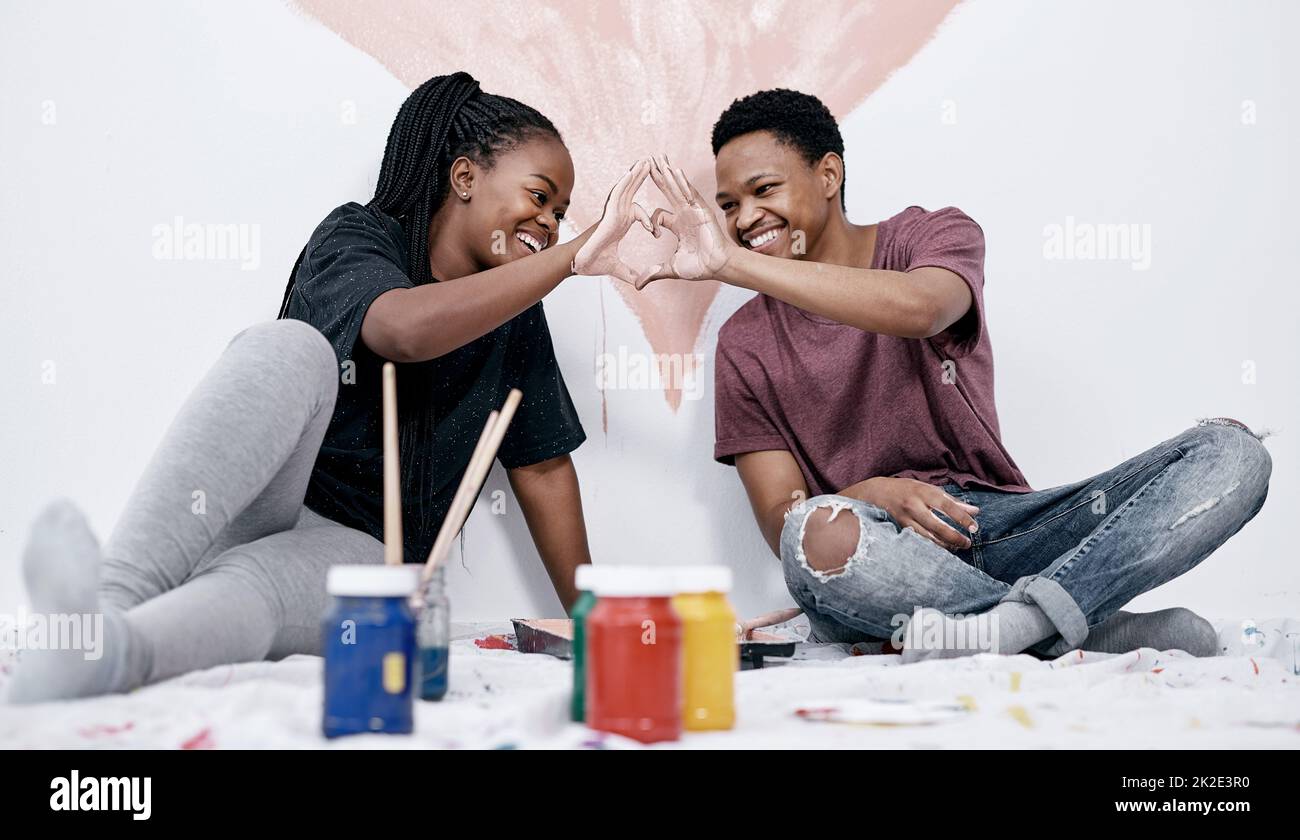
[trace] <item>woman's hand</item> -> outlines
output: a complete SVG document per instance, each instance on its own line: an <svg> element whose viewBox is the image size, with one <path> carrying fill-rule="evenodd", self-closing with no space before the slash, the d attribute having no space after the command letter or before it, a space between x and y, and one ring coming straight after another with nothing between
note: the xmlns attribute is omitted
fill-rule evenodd
<svg viewBox="0 0 1300 840"><path fill-rule="evenodd" d="M935 510L942 512L961 527L974 534L978 527L972 515L979 513L979 508L962 502L946 493L938 487L913 479L893 477L874 477L845 489L838 494L859 499L882 508L903 528L910 527L921 536L948 550L962 550L970 547L971 541L967 536L954 529L936 515Z"/></svg>
<svg viewBox="0 0 1300 840"><path fill-rule="evenodd" d="M618 251L620 242L634 223L639 223L655 236L659 237L659 231L644 207L632 199L650 173L651 165L649 159L641 159L634 164L614 186L607 199L601 219L583 235L585 239L573 260L572 269L575 274L593 276L612 276L640 288L658 266L642 269L630 265L620 258Z"/></svg>
<svg viewBox="0 0 1300 840"><path fill-rule="evenodd" d="M726 265L732 248L737 247L727 239L715 216L680 168L672 168L665 156L654 156L649 174L669 203L669 209L657 209L650 219L655 233L660 225L669 229L679 239L676 250L667 266L659 266L635 284L638 290L654 280L672 277L694 280L710 279Z"/></svg>

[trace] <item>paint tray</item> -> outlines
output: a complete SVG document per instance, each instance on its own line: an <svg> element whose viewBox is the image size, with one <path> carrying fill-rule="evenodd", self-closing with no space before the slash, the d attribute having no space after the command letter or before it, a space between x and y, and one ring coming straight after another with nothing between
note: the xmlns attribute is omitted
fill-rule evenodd
<svg viewBox="0 0 1300 840"><path fill-rule="evenodd" d="M512 619L517 643L517 650L522 653L542 653L562 659L571 659L573 655L573 621L569 619Z"/></svg>
<svg viewBox="0 0 1300 840"><path fill-rule="evenodd" d="M762 668L766 657L788 658L794 656L796 641L773 634L756 630L751 632L749 639L738 640L742 670Z"/></svg>

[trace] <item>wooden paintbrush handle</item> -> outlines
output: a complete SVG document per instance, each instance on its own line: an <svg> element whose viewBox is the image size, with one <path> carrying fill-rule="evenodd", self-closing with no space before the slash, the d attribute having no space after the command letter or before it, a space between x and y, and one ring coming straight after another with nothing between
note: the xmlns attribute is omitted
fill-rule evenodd
<svg viewBox="0 0 1300 840"><path fill-rule="evenodd" d="M522 398L522 392L512 388L498 416L489 418L489 423L485 428L438 535L423 572L422 580L427 581L437 567L449 552L451 544L463 527L481 487L487 476L516 410Z"/></svg>
<svg viewBox="0 0 1300 840"><path fill-rule="evenodd" d="M384 556L386 564L394 565L403 563L402 507L401 502L395 365L391 362L385 362L382 369L384 523Z"/></svg>

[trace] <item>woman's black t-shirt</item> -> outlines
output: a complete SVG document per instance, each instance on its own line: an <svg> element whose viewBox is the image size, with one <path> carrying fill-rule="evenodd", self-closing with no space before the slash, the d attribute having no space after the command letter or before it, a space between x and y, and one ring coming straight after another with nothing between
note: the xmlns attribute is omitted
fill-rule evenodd
<svg viewBox="0 0 1300 840"><path fill-rule="evenodd" d="M332 211L311 236L282 317L305 321L320 330L333 346L340 363L340 386L333 414L306 493L306 504L318 513L382 539L382 447L381 372L383 361L360 340L362 321L371 302L390 289L414 287L408 272L404 233L398 221L374 209L350 202ZM490 412L501 406L510 388L519 388L524 395L497 455L506 469L534 464L575 450L586 438L558 366L540 301L500 327L450 353L431 361L399 366L399 410L412 387L427 387L433 413L432 451L417 453L415 478L402 486L404 551L406 562L424 562Z"/></svg>

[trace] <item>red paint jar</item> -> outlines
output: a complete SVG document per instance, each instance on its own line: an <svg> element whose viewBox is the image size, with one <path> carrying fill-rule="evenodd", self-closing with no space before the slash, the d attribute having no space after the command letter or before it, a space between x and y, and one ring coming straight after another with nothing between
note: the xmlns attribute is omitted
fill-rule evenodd
<svg viewBox="0 0 1300 840"><path fill-rule="evenodd" d="M608 566L593 591L598 601L586 618L586 722L591 728L621 735L646 743L678 739L682 730L682 622L671 602L674 584L668 569Z"/></svg>

